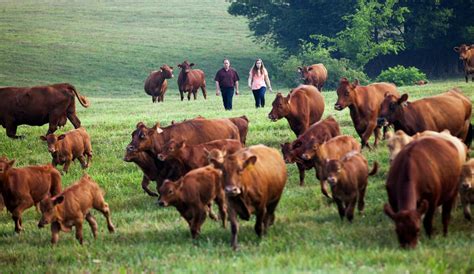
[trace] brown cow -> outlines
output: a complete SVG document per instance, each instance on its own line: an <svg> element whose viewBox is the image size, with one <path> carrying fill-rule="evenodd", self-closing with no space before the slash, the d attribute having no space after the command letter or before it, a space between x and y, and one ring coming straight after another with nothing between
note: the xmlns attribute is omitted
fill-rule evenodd
<svg viewBox="0 0 474 274"><path fill-rule="evenodd" d="M6 130L7 136L11 138L21 138L22 136L16 136L17 126L25 124L35 126L41 126L49 122L49 127L46 134L54 133L58 127L64 126L68 118L75 128L81 127L81 123L79 119L76 115L74 97L76 96L83 107L87 108L89 103L86 97L80 95L72 85L65 83L46 86L26 87L8 87L0 88L0 123Z"/></svg>
<svg viewBox="0 0 474 274"><path fill-rule="evenodd" d="M223 171L224 189L228 203L228 211L232 235L231 245L234 250L238 248L237 243L238 226L237 213L243 220L249 220L252 213L256 215L255 231L259 237L266 233L268 227L274 223L275 217L275 211L287 180L287 173L285 163L277 150L261 145L256 145L248 148L244 148L233 154L229 154L222 158L210 158L210 162L216 167Z"/></svg>
<svg viewBox="0 0 474 274"><path fill-rule="evenodd" d="M92 149L89 135L83 127L82 127L68 131L64 134L57 136L54 134L49 134L46 136L40 136L41 140L46 141L48 146L48 150L52 156L52 162L53 166L64 165L63 171L67 173L71 162L77 159L79 160L83 169L87 168L90 164L92 156Z"/></svg>
<svg viewBox="0 0 474 274"><path fill-rule="evenodd" d="M474 175L474 159L470 159L469 161L462 166L462 170L460 178L460 182L459 191L461 199L461 204L463 208L464 215L467 220L471 220L470 204L474 204L474 183L473 179Z"/></svg>
<svg viewBox="0 0 474 274"><path fill-rule="evenodd" d="M299 136L305 132L311 125L320 120L324 111L324 100L322 96L315 87L307 85L301 85L290 91L287 97L283 97L281 93L277 93L276 97L272 104L272 109L268 116L271 121L276 121L282 118L286 118L292 130L296 136Z"/></svg>
<svg viewBox="0 0 474 274"><path fill-rule="evenodd" d="M201 227L205 220L207 214L210 210L213 200L218 205L220 216L224 229L226 226L226 217L227 213L224 191L221 184L221 180L222 172L210 165L190 171L176 182L166 180L159 189L160 197L157 204L165 207L170 205L175 207L180 213L183 218L187 221L191 231L192 238L195 239L200 233Z"/></svg>
<svg viewBox="0 0 474 274"><path fill-rule="evenodd" d="M426 80L419 80L414 82L415 85L419 85L419 86L428 84L428 81Z"/></svg>
<svg viewBox="0 0 474 274"><path fill-rule="evenodd" d="M23 229L21 216L23 211L40 202L46 195L55 195L61 192L61 174L52 165L36 166L31 166L20 168L13 168L14 160L9 160L5 157L0 157L0 192L3 197L6 208L10 212L15 223L15 232L19 233Z"/></svg>
<svg viewBox="0 0 474 274"><path fill-rule="evenodd" d="M338 98L334 108L339 111L343 110L344 108L349 107L352 121L357 132L361 139L362 148L366 146L370 147L371 146L367 143L373 132L375 136L374 146L377 146L379 139L380 129L377 125L377 117L379 116L380 106L384 98L385 93L388 93L398 97L399 95L395 85L387 83L374 83L367 86L360 86L358 80L355 80L351 85L347 78L341 78L337 92ZM387 131L385 127L383 131Z"/></svg>
<svg viewBox="0 0 474 274"><path fill-rule="evenodd" d="M378 163L375 161L372 169L369 173L367 161L364 156L357 151L353 151L348 153L339 160L339 159L332 160L326 159L324 170L327 175L327 180L330 184L334 201L336 202L341 220L345 217L351 222L352 222L354 215L354 211L356 203L360 213L364 210L365 203L364 199L369 176L376 174L378 167Z"/></svg>
<svg viewBox="0 0 474 274"><path fill-rule="evenodd" d="M164 64L159 71L154 71L149 74L145 81L144 89L147 94L152 96L152 102L155 103L156 101L160 102L164 102L164 96L166 92L168 84L166 79L170 79L173 78L173 67L169 67L168 65Z"/></svg>
<svg viewBox="0 0 474 274"><path fill-rule="evenodd" d="M328 75L326 67L322 64L321 63L319 64L314 64L310 66L306 66L298 67L298 71L301 75L301 77L305 85L312 85L314 86L321 92L324 85L327 80Z"/></svg>
<svg viewBox="0 0 474 274"><path fill-rule="evenodd" d="M419 236L421 216L425 214L423 222L425 230L428 236L432 236L432 221L436 208L442 205L442 219L444 236L448 231L448 225L450 218L450 213L457 197L461 170L461 163L452 160L458 158L458 151L452 143L441 138L429 137L424 137L409 143L396 157L390 168L386 184L389 202L384 207L384 211L395 223L399 242L402 247L415 247Z"/></svg>
<svg viewBox="0 0 474 274"><path fill-rule="evenodd" d="M187 98L189 102L192 93L195 101L196 97L197 89L201 88L205 100L207 95L206 90L206 86L205 75L203 71L198 69L190 69L196 64L185 61L181 64L176 65L181 69L180 73L178 77L178 86L181 97L182 102L184 98L184 92L188 92Z"/></svg>
<svg viewBox="0 0 474 274"><path fill-rule="evenodd" d="M440 132L446 129L448 129L452 135L461 139L469 147L472 140L472 126L470 123L472 107L470 99L463 95L459 89L455 88L441 94L414 101L415 102L407 102L408 94L404 94L399 98L387 93L380 109L378 123L380 125L384 125L388 123L394 124L395 130L402 130L410 136L422 131L429 130Z"/></svg>
<svg viewBox="0 0 474 274"><path fill-rule="evenodd" d="M468 80L469 74L473 74L472 79L471 79L474 83L474 44L469 46L465 45L467 44L463 44L458 47L454 47L454 51L458 53L459 53L459 59L463 61L465 78L467 84Z"/></svg>
<svg viewBox="0 0 474 274"><path fill-rule="evenodd" d="M91 227L94 238L97 238L97 223L90 211L91 208L98 210L105 216L107 223L109 232L113 233L115 228L110 219L110 210L108 205L104 199L104 192L94 180L88 175L84 174L80 180L64 190L63 192L55 196L48 196L40 202L40 207L42 216L38 224L39 229L51 223L51 230L52 234L51 243L55 245L58 241L60 231L67 232L71 231L72 227L75 226L76 232L76 238L82 246L83 243L83 236L82 229L84 218L88 222Z"/></svg>
<svg viewBox="0 0 474 274"><path fill-rule="evenodd" d="M184 168L185 173L191 170L205 166L209 164L208 157L209 150L218 149L230 154L235 152L242 148L242 144L239 140L229 139L224 139L216 140L196 145L188 145L185 140L181 141L177 141L174 139L170 139L161 152L157 156L159 160L164 161L171 159L177 160Z"/></svg>
<svg viewBox="0 0 474 274"><path fill-rule="evenodd" d="M244 115L243 116L237 117L228 118L230 121L236 125L239 131L240 139L241 143L244 145L245 145L248 132L248 126L249 122L248 118Z"/></svg>

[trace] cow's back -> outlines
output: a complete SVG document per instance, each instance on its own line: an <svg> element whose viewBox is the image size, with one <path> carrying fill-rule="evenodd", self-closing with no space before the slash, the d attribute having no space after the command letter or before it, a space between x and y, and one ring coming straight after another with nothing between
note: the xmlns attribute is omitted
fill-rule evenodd
<svg viewBox="0 0 474 274"><path fill-rule="evenodd" d="M291 92L290 97L290 102L291 108L297 111L297 116L303 116L307 117L307 121L309 122L308 126L312 125L320 120L323 114L325 105L324 104L324 99L320 92L314 86L308 85L301 85Z"/></svg>
<svg viewBox="0 0 474 274"><path fill-rule="evenodd" d="M154 71L146 78L144 88L145 92L149 95L159 95L155 93L155 88L156 90L159 81L162 80L161 74L162 73L158 71Z"/></svg>
<svg viewBox="0 0 474 274"><path fill-rule="evenodd" d="M363 108L374 113L373 119L376 119L380 110L380 107L385 97L386 92L387 93L397 96L395 97L400 97L395 85L389 83L383 82L378 83L374 83L366 86L356 86L356 96L358 96L356 101L360 108Z"/></svg>

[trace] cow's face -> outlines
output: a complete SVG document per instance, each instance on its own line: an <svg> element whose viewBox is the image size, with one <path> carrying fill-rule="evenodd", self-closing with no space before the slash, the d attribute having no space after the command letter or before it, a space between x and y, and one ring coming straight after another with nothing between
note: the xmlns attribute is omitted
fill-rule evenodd
<svg viewBox="0 0 474 274"><path fill-rule="evenodd" d="M182 63L177 65L181 70L183 73L187 73L191 71L191 68L196 64L192 63L189 63L187 60Z"/></svg>
<svg viewBox="0 0 474 274"><path fill-rule="evenodd" d="M276 121L286 116L290 113L290 105L289 94L286 98L280 93L276 93L276 97L272 103L272 109L269 114L268 118L273 121Z"/></svg>
<svg viewBox="0 0 474 274"><path fill-rule="evenodd" d="M301 77L302 81L303 79L304 84L310 84L311 82L310 75L313 68L312 66L301 66L303 67L298 67L298 72L300 73Z"/></svg>
<svg viewBox="0 0 474 274"><path fill-rule="evenodd" d="M403 109L407 104L408 95L404 94L399 98L387 92L383 101L380 107L379 118L378 116L377 122L378 126L386 126L389 124L395 123L397 121L401 118L401 113Z"/></svg>
<svg viewBox="0 0 474 274"><path fill-rule="evenodd" d="M181 149L185 147L185 142L183 141L177 141L174 139L170 139L164 146L162 150L157 156L158 160L164 161L170 157L175 157L180 153Z"/></svg>
<svg viewBox="0 0 474 274"><path fill-rule="evenodd" d="M53 154L57 152L57 147L58 141L64 139L65 137L65 135L64 134L57 136L54 134L49 134L46 136L40 136L40 139L47 142L48 150L51 154Z"/></svg>
<svg viewBox="0 0 474 274"><path fill-rule="evenodd" d="M138 159L139 157L139 153L142 153L140 152L139 152L129 145L126 148L125 154L123 160L126 162L132 162Z"/></svg>
<svg viewBox="0 0 474 274"><path fill-rule="evenodd" d="M466 44L463 44L458 47L454 47L454 51L458 53L459 53L459 59L465 61L474 53L469 53L472 52L471 49L474 49L474 45L467 46Z"/></svg>
<svg viewBox="0 0 474 274"><path fill-rule="evenodd" d="M127 147L127 151L142 151L151 150L153 147L153 142L154 134L159 134L163 131L159 127L158 123L152 128L148 128L141 122L139 122L136 127L136 128L131 135L132 139Z"/></svg>
<svg viewBox="0 0 474 274"><path fill-rule="evenodd" d="M337 160L330 160L326 159L325 166L325 173L327 176L327 180L329 183L331 187L335 187L338 183L338 180L339 176L343 170L343 164L341 161Z"/></svg>
<svg viewBox="0 0 474 274"><path fill-rule="evenodd" d="M293 163L295 162L293 153L292 152L291 143L286 142L286 143L280 145L283 156L285 163Z"/></svg>
<svg viewBox="0 0 474 274"><path fill-rule="evenodd" d="M384 204L384 211L395 223L397 236L400 244L402 248L412 248L416 247L418 238L420 233L421 221L421 216L427 211L428 207L428 202L424 199L416 210L403 210L395 213L389 204Z"/></svg>
<svg viewBox="0 0 474 274"><path fill-rule="evenodd" d="M162 185L159 189L159 192L160 196L158 200L158 204L161 206L166 207L174 204L178 201L180 192L183 184L183 178L182 178L175 182L174 182L170 180L165 180Z"/></svg>
<svg viewBox="0 0 474 274"><path fill-rule="evenodd" d="M305 160L310 160L316 157L318 149L322 145L313 138L312 140L305 145L303 151L301 155L301 158Z"/></svg>
<svg viewBox="0 0 474 274"><path fill-rule="evenodd" d="M62 195L51 198L49 195L40 202L40 210L42 215L37 227L41 228L48 224L52 223L53 222L57 219L58 212L57 211L57 206L63 202L64 201L64 197L65 196Z"/></svg>
<svg viewBox="0 0 474 274"><path fill-rule="evenodd" d="M352 84L350 83L349 82L347 78L342 78L340 81L339 87L337 89L337 94L338 98L334 108L339 111L344 109L345 108L350 106L353 105L354 101L354 97L356 96L355 91L356 87L359 85L359 81L355 80Z"/></svg>
<svg viewBox="0 0 474 274"><path fill-rule="evenodd" d="M164 65L161 67L160 68L162 72L162 74L165 79L169 79L174 77L173 72L173 67L171 67L167 65Z"/></svg>
<svg viewBox="0 0 474 274"><path fill-rule="evenodd" d="M461 189L466 190L472 189L474 186L472 181L473 181L474 174L474 170L471 169L470 165L466 164L464 165L463 165L461 174L460 185Z"/></svg>
<svg viewBox="0 0 474 274"><path fill-rule="evenodd" d="M394 134L388 133L386 137L387 137L387 144L389 151L389 155L390 153L389 160L391 164L395 158L402 149L403 148L409 143L413 140L413 138L405 133L401 130L396 130L398 131Z"/></svg>
<svg viewBox="0 0 474 274"><path fill-rule="evenodd" d="M8 158L4 156L3 156L1 157L0 158L0 176L1 176L5 175L8 170L13 167L15 160L8 160Z"/></svg>

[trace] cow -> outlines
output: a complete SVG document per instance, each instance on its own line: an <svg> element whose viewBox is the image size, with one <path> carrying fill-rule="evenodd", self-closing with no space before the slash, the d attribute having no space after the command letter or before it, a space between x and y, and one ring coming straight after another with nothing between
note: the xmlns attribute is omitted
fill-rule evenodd
<svg viewBox="0 0 474 274"><path fill-rule="evenodd" d="M301 75L301 79L302 79L305 85L312 85L314 86L321 92L324 85L327 80L328 75L326 67L322 64L314 64L310 66L306 66L298 67L298 71Z"/></svg>
<svg viewBox="0 0 474 274"><path fill-rule="evenodd" d="M474 83L474 44L467 46L466 44L462 44L462 45L453 48L455 52L459 53L459 59L463 61L465 78L466 82L467 84L468 82L468 78L470 74L473 74L471 81L473 81Z"/></svg>
<svg viewBox="0 0 474 274"><path fill-rule="evenodd" d="M83 169L86 169L90 165L92 157L92 148L90 138L84 127L80 127L69 131L64 134L57 136L54 134L49 134L46 136L41 136L40 139L47 142L48 150L51 153L53 166L64 165L63 170L67 174L71 162L77 159L79 160Z"/></svg>
<svg viewBox="0 0 474 274"><path fill-rule="evenodd" d="M207 213L210 213L210 208L214 200L218 206L221 220L224 228L226 227L226 219L227 211L224 190L221 183L222 172L209 165L191 171L175 182L166 179L159 190L160 196L158 203L162 207L174 206L189 225L193 240L198 237L201 231L201 227L205 220Z"/></svg>
<svg viewBox="0 0 474 274"><path fill-rule="evenodd" d="M40 208L42 215L38 225L39 228L43 228L46 224L51 224L51 229L52 235L51 242L54 246L59 240L59 231L70 232L74 225L76 232L76 238L82 246L83 243L83 235L82 228L84 219L88 222L93 233L94 238L97 238L97 232L98 226L96 220L90 211L93 208L99 211L105 216L109 232L111 233L115 232L115 228L111 221L110 214L110 210L108 205L105 201L103 196L105 195L103 191L95 181L89 175L84 174L79 181L70 186L58 195L48 196L43 199L40 203Z"/></svg>
<svg viewBox="0 0 474 274"><path fill-rule="evenodd" d="M377 117L379 116L380 106L387 92L397 97L400 96L395 85L387 83L374 83L367 86L360 86L358 79L351 83L344 76L340 81L337 91L338 98L334 108L339 111L343 110L344 108L349 107L350 115L357 133L360 136L362 148L367 147L371 148L368 141L373 132L375 136L374 147L376 147L379 141L380 129L377 125ZM387 131L385 127L383 131Z"/></svg>
<svg viewBox="0 0 474 274"><path fill-rule="evenodd" d="M415 85L419 85L419 86L428 84L428 81L426 80L419 80L414 82Z"/></svg>
<svg viewBox="0 0 474 274"><path fill-rule="evenodd" d="M6 133L8 137L15 139L24 137L16 135L17 127L24 124L35 126L41 126L49 122L49 127L46 135L55 132L57 128L65 125L68 118L75 128L79 128L82 124L76 115L75 104L75 96L83 107L87 108L90 104L86 97L79 95L74 86L67 83L63 83L46 86L24 87L8 87L0 88L0 124L6 129Z"/></svg>
<svg viewBox="0 0 474 274"><path fill-rule="evenodd" d="M260 237L265 234L268 228L274 223L275 217L275 211L286 183L287 177L287 173L285 163L277 150L261 145L255 145L248 148L244 148L232 154L228 154L223 157L210 157L210 163L223 172L223 188L225 192L228 203L228 212L232 233L231 246L235 251L238 247L237 239L238 229L238 224L237 215L244 220L249 220L252 213L256 215L255 233ZM210 156L216 154L212 150Z"/></svg>
<svg viewBox="0 0 474 274"><path fill-rule="evenodd" d="M145 92L152 97L152 103L159 102L164 102L164 96L167 90L168 85L167 80L173 78L173 67L169 67L168 65L164 64L159 71L154 71L149 74L145 81L144 88Z"/></svg>
<svg viewBox="0 0 474 274"><path fill-rule="evenodd" d="M181 70L177 82L182 102L184 98L184 92L188 93L187 97L189 102L192 93L195 101L196 97L197 89L201 88L205 100L207 95L206 90L206 86L205 75L203 71L198 69L190 69L196 64L190 63L186 60L182 63L177 65Z"/></svg>
<svg viewBox="0 0 474 274"><path fill-rule="evenodd" d="M240 139L241 143L244 145L245 145L248 132L248 127L249 121L247 117L247 116L244 115L239 117L234 117L228 118L230 121L236 125L239 131Z"/></svg>
<svg viewBox="0 0 474 274"><path fill-rule="evenodd" d="M435 211L438 206L442 206L442 212L443 234L447 235L451 211L458 194L459 182L461 171L461 165L459 161L452 161L458 157L458 151L452 143L443 139L434 137L424 137L409 143L398 155L394 160L390 168L386 184L389 203L384 204L384 211L395 223L396 231L400 245L404 248L416 246L419 235L421 216L425 214L423 222L426 234L431 238L432 232L432 222Z"/></svg>
<svg viewBox="0 0 474 274"><path fill-rule="evenodd" d="M31 166L20 168L13 168L15 160L10 160L3 156L0 159L0 193L3 197L6 208L12 215L13 220L15 224L15 232L19 233L23 230L22 223L22 212L34 205L37 205L46 195L55 195L61 192L61 174L51 165Z"/></svg>
<svg viewBox="0 0 474 274"><path fill-rule="evenodd" d="M325 159L324 172L327 176L327 180L331 187L333 198L337 205L339 214L342 221L345 216L349 222L352 222L354 215L354 211L356 203L360 213L364 210L365 203L364 199L369 176L376 174L378 167L378 162L374 162L372 170L369 173L367 160L365 158L359 151L351 151L340 159L326 160Z"/></svg>
<svg viewBox="0 0 474 274"><path fill-rule="evenodd" d="M461 199L461 206L462 204L465 219L471 220L470 204L474 204L474 183L473 179L474 175L474 159L471 159L463 165L462 168L460 179L459 191Z"/></svg>
<svg viewBox="0 0 474 274"><path fill-rule="evenodd" d="M439 132L448 129L452 135L461 139L469 147L472 140L472 126L470 122L472 109L472 105L470 99L463 95L459 89L455 88L441 94L421 99L412 102L408 102L408 94L403 94L400 98L387 93L380 107L378 122L379 125L385 125L389 123L394 125L395 130L402 130L407 134L411 136L419 132L430 130Z"/></svg>
<svg viewBox="0 0 474 274"><path fill-rule="evenodd" d="M229 139L224 139L216 140L196 145L188 145L185 140L177 141L172 139L167 142L162 151L157 156L158 160L165 161L171 159L177 160L184 168L185 173L191 170L205 166L209 164L208 159L208 154L211 149L218 149L224 151L227 153L234 153L243 147L239 140Z"/></svg>
<svg viewBox="0 0 474 274"><path fill-rule="evenodd" d="M268 116L271 121L276 121L282 118L286 118L292 130L296 136L300 136L302 134L313 124L320 120L324 111L324 100L322 96L315 87L308 85L301 85L291 91L285 98L281 93L277 93L276 97L272 103L272 109Z"/></svg>

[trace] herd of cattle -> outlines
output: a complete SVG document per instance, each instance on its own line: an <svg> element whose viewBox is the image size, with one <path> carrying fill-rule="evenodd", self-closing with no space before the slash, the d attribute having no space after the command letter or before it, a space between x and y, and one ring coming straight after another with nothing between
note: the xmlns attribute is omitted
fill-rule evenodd
<svg viewBox="0 0 474 274"><path fill-rule="evenodd" d="M249 121L246 116L218 119L207 119L200 116L162 127L158 123L151 128L139 121L126 148L124 160L135 163L143 172L142 187L147 194L158 198L159 206L174 206L188 223L193 238L197 237L207 216L213 219L220 218L224 227L230 220L232 248L237 249L238 219L249 220L252 214L256 215L255 231L259 237L264 235L275 220L275 211L287 182L286 163L296 163L299 173L300 185L304 185L305 171L313 168L320 182L322 194L335 202L341 219L353 220L356 204L359 211L364 209L364 198L369 176L376 174L379 165L375 160L371 168L360 150L365 147L372 148L368 141L373 133L375 138L373 147L377 146L383 129L390 153L390 168L386 182L388 200L383 211L395 222L399 243L404 247L416 247L423 213L423 225L428 236L432 235L432 219L437 207L442 206L443 231L446 236L451 211L459 194L466 219L471 219L469 205L474 202L474 188L472 181L474 170L474 159L468 160L468 150L472 142L471 101L458 89L454 88L442 94L409 102L407 94L400 95L395 85L388 83L376 83L365 86L342 77L337 90L337 101L333 107L339 111L347 107L357 133L361 139L360 143L351 136L342 134L338 122L331 116L323 118L325 103L320 91L325 81L318 75L311 85L301 85L291 90L287 96L277 93L268 117L272 121L286 118L297 139L281 145L283 156L275 149L262 144L245 147ZM75 114L75 96L85 108L90 103L69 84L56 84L48 86L25 88L8 87L0 89L0 122L9 137L17 139L16 128L20 124L37 125L50 124L46 136L42 136L52 157L52 165L13 167L15 161L4 156L0 157L0 210L4 204L12 215L16 233L22 230L21 213L34 205L43 213L38 226L51 225L53 245L58 241L59 231L70 231L75 225L77 238L82 245L82 227L84 219L90 224L95 238L97 234L97 223L90 212L92 208L99 210L106 217L109 231L114 233L115 229L110 219L110 210L97 183L86 174L76 183L65 189L61 190L61 173L54 167L64 165L63 172L67 172L72 161L78 159L85 170L91 163L92 151L90 137ZM205 96L205 85L192 85L188 83L180 87L180 92L188 91L188 99L200 86ZM54 134L58 126L64 126L68 118L76 128L58 136ZM321 63L300 69L304 76L321 72ZM159 77L172 77L171 67L162 66ZM165 89L161 83L160 93L152 93L154 100L162 101ZM192 64L185 62L179 65L184 73L189 72ZM219 218L211 211L214 201L219 208ZM157 193L149 188L151 180L157 183ZM203 73L186 79L204 77ZM386 130L393 125L395 133ZM153 86L147 78L145 86Z"/></svg>

